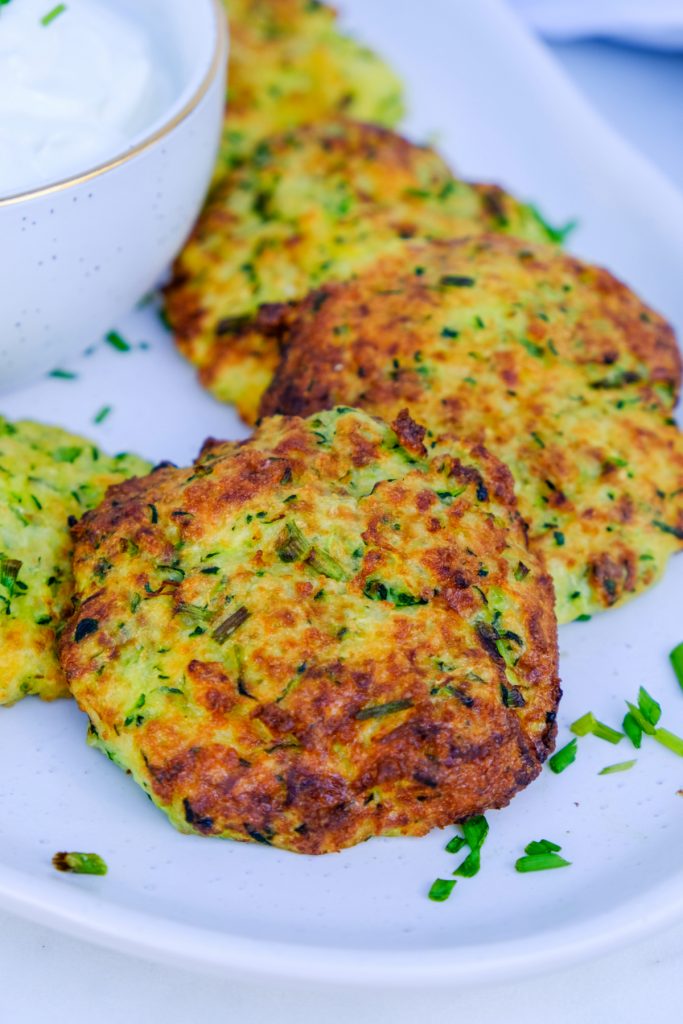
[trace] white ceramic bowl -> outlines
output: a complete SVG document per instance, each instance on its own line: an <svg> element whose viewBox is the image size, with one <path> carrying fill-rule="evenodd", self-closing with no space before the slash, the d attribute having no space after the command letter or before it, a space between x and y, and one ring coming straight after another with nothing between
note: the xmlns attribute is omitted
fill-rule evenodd
<svg viewBox="0 0 683 1024"><path fill-rule="evenodd" d="M227 57L227 24L220 0L145 0L145 13L174 65L177 80L174 102L143 136L131 140L128 150L96 168L84 168L78 176L36 190L0 199L0 390L6 391L35 378L98 339L158 281L159 277L180 248L198 213L210 180L218 144L224 104ZM117 7L140 11L139 0L117 0Z"/></svg>

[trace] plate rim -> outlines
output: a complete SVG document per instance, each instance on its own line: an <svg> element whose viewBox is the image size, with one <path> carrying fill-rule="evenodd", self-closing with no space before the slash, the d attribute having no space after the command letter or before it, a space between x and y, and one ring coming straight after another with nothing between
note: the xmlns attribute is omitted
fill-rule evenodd
<svg viewBox="0 0 683 1024"><path fill-rule="evenodd" d="M483 982L506 982L553 972L605 954L673 925L683 917L683 873L591 919L590 933L584 923L552 929L547 934L550 941L538 949L539 932L528 938L466 947L384 952L358 948L354 950L255 939L147 914L109 903L104 923L98 924L98 911L103 903L94 890L98 880L80 878L83 888L64 890L69 895L61 901L57 880L43 879L37 883L35 877L0 865L0 908L78 939L130 956L228 978L316 984L326 987L349 984L368 990L392 987L403 989L472 987Z"/></svg>

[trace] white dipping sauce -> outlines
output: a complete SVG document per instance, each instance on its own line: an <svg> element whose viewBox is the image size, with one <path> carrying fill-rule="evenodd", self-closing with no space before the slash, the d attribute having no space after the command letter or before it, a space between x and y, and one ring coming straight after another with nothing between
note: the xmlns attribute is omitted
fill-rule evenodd
<svg viewBox="0 0 683 1024"><path fill-rule="evenodd" d="M134 140L161 116L173 99L172 76L142 22L122 12L115 0L65 0L65 9L46 24L42 22L56 7L55 0L12 0L0 6L0 198L44 186L91 169L125 152Z"/></svg>

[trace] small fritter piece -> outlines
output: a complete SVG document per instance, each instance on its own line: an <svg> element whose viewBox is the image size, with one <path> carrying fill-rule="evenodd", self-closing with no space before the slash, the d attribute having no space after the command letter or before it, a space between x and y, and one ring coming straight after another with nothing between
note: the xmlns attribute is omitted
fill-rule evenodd
<svg viewBox="0 0 683 1024"><path fill-rule="evenodd" d="M683 546L683 443L672 417L680 376L680 358L671 327L610 274L548 248L494 236L458 242L406 246L403 253L383 260L350 283L325 287L310 297L288 335L288 346L273 387L263 402L263 413L307 414L343 401L390 417L405 406L436 435L450 431L484 444L511 468L522 512L530 526L532 547L544 554L555 581L560 623L624 602L653 583L662 574L669 556Z"/></svg>
<svg viewBox="0 0 683 1024"><path fill-rule="evenodd" d="M375 835L417 835L506 802L536 776L553 743L559 689L552 581L527 546L508 470L479 446L470 450L448 440L425 449L423 430L403 412L392 429L362 413L342 407L307 420L277 418L263 423L252 439L240 445L210 442L192 469L166 468L111 490L102 507L85 517L75 528L78 611L61 638L61 658L74 694L91 721L91 740L134 777L181 831L266 843L304 853L334 852Z"/></svg>
<svg viewBox="0 0 683 1024"><path fill-rule="evenodd" d="M227 105L222 147L217 170L217 177L248 156L254 144L264 137L307 123L345 115L392 127L400 122L404 109L402 84L395 73L370 49L338 30L336 12L327 5L309 0L225 0L229 15L231 38Z"/></svg>
<svg viewBox="0 0 683 1024"><path fill-rule="evenodd" d="M308 126L261 143L249 164L233 172L212 196L190 240L175 264L174 279L166 293L168 318L182 353L200 369L201 382L221 400L236 404L245 421L255 422L259 401L277 366L279 351L271 329L293 313L293 307L279 305L302 299L313 289L330 280L343 280L372 263L379 255L401 246L405 238L450 238L500 230L529 240L548 241L549 231L532 208L523 205L495 186L471 185L456 180L443 160L433 150L415 145L389 131L347 120ZM256 329L252 317L264 306Z"/></svg>
<svg viewBox="0 0 683 1024"><path fill-rule="evenodd" d="M30 693L47 700L70 695L57 658L56 643L65 613L69 612L73 588L70 559L72 546L68 521L99 504L109 486L136 474L148 474L149 464L131 455L105 456L92 442L55 428L29 422L12 423L0 417L0 704L9 706Z"/></svg>

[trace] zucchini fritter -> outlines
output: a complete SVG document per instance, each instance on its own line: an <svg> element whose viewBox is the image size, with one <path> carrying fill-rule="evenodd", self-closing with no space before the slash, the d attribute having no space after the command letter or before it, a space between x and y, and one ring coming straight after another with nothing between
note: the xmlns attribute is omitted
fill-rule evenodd
<svg viewBox="0 0 683 1024"><path fill-rule="evenodd" d="M91 740L134 777L179 830L266 843L304 853L332 852L375 835L417 834L505 803L536 776L553 743L559 690L552 582L527 545L508 470L481 447L467 448L449 440L425 448L424 431L403 412L391 428L356 410L341 408L305 420L276 418L263 423L252 439L239 445L209 442L193 469L165 468L111 490L103 504L75 527L78 610L61 637L62 662L77 702L92 720Z"/></svg>
<svg viewBox="0 0 683 1024"><path fill-rule="evenodd" d="M11 423L0 417L0 704L11 704L31 693L48 700L69 695L58 661L55 646L64 614L69 611L73 585L70 560L72 546L68 521L99 504L108 486L125 480L134 473L148 473L150 464L128 454L110 458L87 440L55 428L28 422Z"/></svg>
<svg viewBox="0 0 683 1024"><path fill-rule="evenodd" d="M546 247L493 236L459 242L406 245L402 254L386 258L348 284L328 286L311 295L289 333L287 350L262 412L304 415L345 401L390 418L405 406L436 435L451 431L484 444L511 468L522 514L530 525L532 546L543 553L554 579L560 623L616 605L654 583L683 541L683 442L672 418L680 376L680 358L671 327L610 274Z"/></svg>
<svg viewBox="0 0 683 1024"><path fill-rule="evenodd" d="M219 176L248 155L254 144L266 136L304 124L344 114L391 127L400 121L404 108L401 82L391 69L372 51L338 29L336 12L330 7L315 0L225 0L229 16L231 36L227 107L222 147L217 170Z"/></svg>
<svg viewBox="0 0 683 1024"><path fill-rule="evenodd" d="M352 121L340 120L306 127L262 142L247 165L231 173L211 198L189 242L175 264L174 279L166 293L168 318L182 353L199 368L201 382L221 400L236 404L246 422L255 422L260 398L271 379L280 355L268 319L275 324L292 313L294 308L280 305L303 299L311 290L328 281L346 279L407 238L451 238L499 230L530 240L549 241L549 231L535 212L494 186L470 185L457 180L436 152L413 144L389 131ZM252 317L265 305L256 330Z"/></svg>

